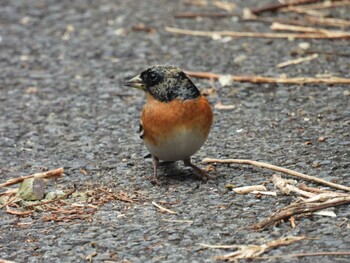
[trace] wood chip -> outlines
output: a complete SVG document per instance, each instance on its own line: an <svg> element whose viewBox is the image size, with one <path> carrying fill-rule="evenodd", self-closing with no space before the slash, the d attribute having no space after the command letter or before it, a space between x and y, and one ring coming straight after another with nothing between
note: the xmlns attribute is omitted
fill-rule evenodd
<svg viewBox="0 0 350 263"><path fill-rule="evenodd" d="M254 191L267 191L266 187L263 185L253 185L251 186L237 187L232 189L235 193L240 194L246 194L250 193Z"/></svg>

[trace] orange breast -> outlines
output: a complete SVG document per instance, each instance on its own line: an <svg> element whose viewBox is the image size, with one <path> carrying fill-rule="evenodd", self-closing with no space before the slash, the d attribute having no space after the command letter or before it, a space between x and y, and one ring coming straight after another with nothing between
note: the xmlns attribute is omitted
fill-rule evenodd
<svg viewBox="0 0 350 263"><path fill-rule="evenodd" d="M180 129L193 130L193 133L195 133L202 137L207 138L213 119L213 115L211 107L209 103L205 97L201 96L195 99L182 101L178 99L166 103L155 100L151 95L147 95L147 104L144 106L142 114L142 120L144 132L144 139L153 144L156 145L163 140L171 139L175 132Z"/></svg>

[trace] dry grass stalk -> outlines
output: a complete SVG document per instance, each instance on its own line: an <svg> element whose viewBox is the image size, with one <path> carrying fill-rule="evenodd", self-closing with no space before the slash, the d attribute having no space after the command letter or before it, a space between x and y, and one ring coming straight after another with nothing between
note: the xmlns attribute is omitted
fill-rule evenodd
<svg viewBox="0 0 350 263"><path fill-rule="evenodd" d="M273 256L257 257L254 259L268 260L275 259L279 259L283 258L287 259L291 258L308 257L327 256L345 256L350 255L350 251L339 251L333 252L317 251L319 252L302 253L288 254Z"/></svg>
<svg viewBox="0 0 350 263"><path fill-rule="evenodd" d="M59 168L57 169L56 169L40 173L32 174L33 175L24 176L8 180L7 182L0 184L0 188L5 187L23 182L24 180L35 177L37 178L41 178L45 179L59 177L63 176L64 170L63 168Z"/></svg>
<svg viewBox="0 0 350 263"><path fill-rule="evenodd" d="M181 19L190 19L199 17L216 18L225 18L239 15L238 13L216 12L179 12L174 15L174 18Z"/></svg>
<svg viewBox="0 0 350 263"><path fill-rule="evenodd" d="M350 84L350 78L329 77L325 78L300 77L292 78L278 78L259 76L232 76L233 81L241 82L260 83L271 83L294 84L318 84L322 83L327 84ZM191 77L198 78L215 79L215 80L219 79L222 75L214 73L208 72L200 72L186 71L186 74Z"/></svg>
<svg viewBox="0 0 350 263"><path fill-rule="evenodd" d="M341 19L330 18L320 17L309 16L305 16L304 18L308 23L324 25L328 26L339 27L350 27L350 22L349 20Z"/></svg>
<svg viewBox="0 0 350 263"><path fill-rule="evenodd" d="M286 61L278 64L277 67L280 68L287 67L287 66L299 64L304 62L313 60L319 57L319 55L317 54L313 54L308 56L295 59Z"/></svg>
<svg viewBox="0 0 350 263"><path fill-rule="evenodd" d="M200 243L198 244L204 248L223 249L227 249L236 248L237 250L228 254L216 257L217 260L223 260L231 262L236 261L240 259L253 259L272 249L277 247L289 245L296 242L307 239L307 237L303 236L292 236L288 237L279 239L271 241L261 245L211 245Z"/></svg>
<svg viewBox="0 0 350 263"><path fill-rule="evenodd" d="M289 7L281 10L283 12L294 12L300 14L305 14L311 16L319 17L323 17L327 15L324 12L318 11L311 9L306 9L302 7Z"/></svg>
<svg viewBox="0 0 350 263"><path fill-rule="evenodd" d="M264 12L278 11L279 9L284 8L291 6L303 5L317 2L320 0L297 0L295 1L289 1L285 3L273 4L258 8L254 9L251 9L251 12L256 15L258 15Z"/></svg>
<svg viewBox="0 0 350 263"><path fill-rule="evenodd" d="M343 34L347 35L348 33L344 31L336 31L328 30L320 28L308 27L303 26L299 26L284 24L276 22L273 22L271 26L270 27L271 30L280 30L298 32L309 33L313 33L322 34L326 36L345 35Z"/></svg>
<svg viewBox="0 0 350 263"><path fill-rule="evenodd" d="M152 205L153 205L158 208L161 212L164 212L172 214L177 214L177 212L173 211L162 206L153 201L152 200Z"/></svg>
<svg viewBox="0 0 350 263"><path fill-rule="evenodd" d="M240 37L263 38L268 38L291 39L346 39L350 38L350 33L345 32L343 33L324 34L318 33L299 33L301 34L295 33L272 33L252 32L248 32L226 31L204 31L190 30L171 27L165 27L165 31L176 34L196 36L209 37L213 38L226 36L235 37Z"/></svg>
<svg viewBox="0 0 350 263"><path fill-rule="evenodd" d="M218 159L206 158L201 161L204 163L213 163L234 164L243 164L257 166L257 167L269 169L275 171L280 172L299 178L316 183L317 183L338 189L346 191L350 191L350 187L334 183L315 177L304 174L285 168L273 165L266 163L249 160L241 159Z"/></svg>
<svg viewBox="0 0 350 263"><path fill-rule="evenodd" d="M323 9L334 8L338 7L349 6L350 5L350 1L348 0L344 0L342 1L325 1L321 3L317 4L312 4L303 6L300 8L309 9ZM319 1L314 1L317 2Z"/></svg>

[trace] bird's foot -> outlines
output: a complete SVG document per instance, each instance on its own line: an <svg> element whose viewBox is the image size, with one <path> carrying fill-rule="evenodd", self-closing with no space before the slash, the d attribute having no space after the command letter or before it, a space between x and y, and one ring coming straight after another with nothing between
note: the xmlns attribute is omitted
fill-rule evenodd
<svg viewBox="0 0 350 263"><path fill-rule="evenodd" d="M190 159L185 159L187 160L183 160L185 166L191 167L193 169L198 173L196 174L198 178L206 181L209 180L213 179L212 177L208 175L206 171L193 164Z"/></svg>

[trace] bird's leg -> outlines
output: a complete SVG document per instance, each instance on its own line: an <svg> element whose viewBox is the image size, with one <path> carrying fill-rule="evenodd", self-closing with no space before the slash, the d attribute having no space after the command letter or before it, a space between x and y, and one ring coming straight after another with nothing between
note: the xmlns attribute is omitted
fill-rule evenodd
<svg viewBox="0 0 350 263"><path fill-rule="evenodd" d="M192 163L190 158L183 160L185 166L191 167L192 168L199 173L202 179L204 178L208 179L212 179L206 172Z"/></svg>
<svg viewBox="0 0 350 263"><path fill-rule="evenodd" d="M153 184L158 184L159 186L160 182L157 176L157 170L159 162L159 159L156 157L152 155L152 159L153 163L154 174L153 177L150 178L150 179Z"/></svg>

